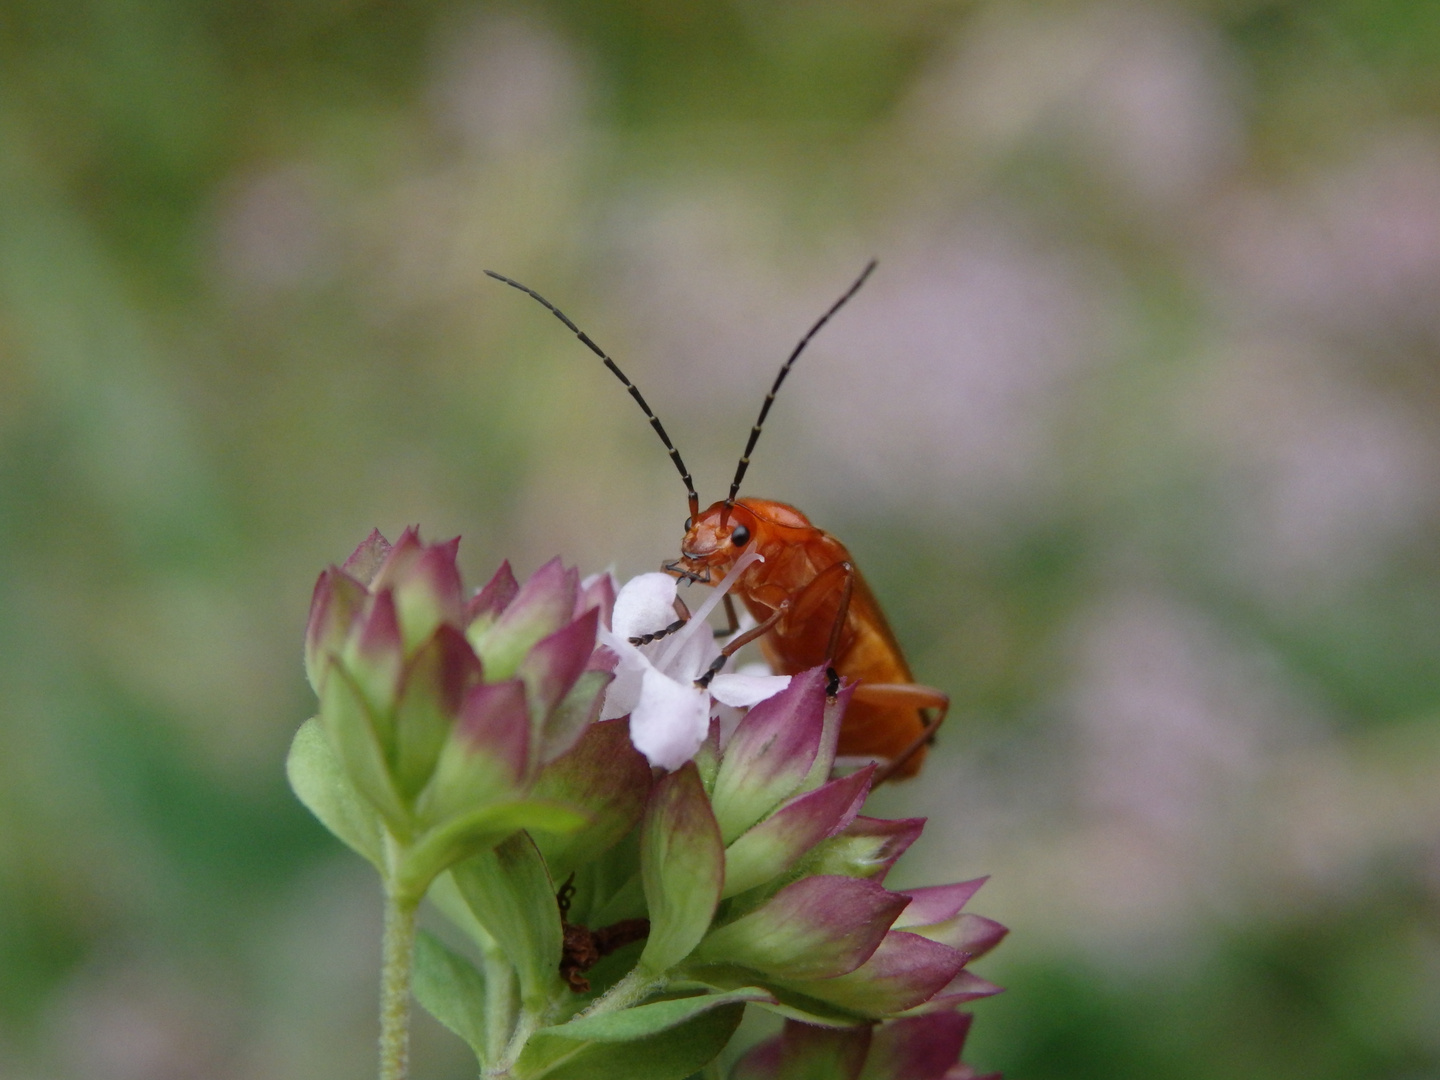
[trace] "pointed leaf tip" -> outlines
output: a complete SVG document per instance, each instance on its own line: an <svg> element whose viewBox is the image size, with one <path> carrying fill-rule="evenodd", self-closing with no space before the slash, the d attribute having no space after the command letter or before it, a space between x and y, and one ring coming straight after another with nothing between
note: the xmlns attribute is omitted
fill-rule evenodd
<svg viewBox="0 0 1440 1080"><path fill-rule="evenodd" d="M935 886L929 886L905 890L911 898L910 904L897 922L900 927L929 925L953 918L987 881L988 876L969 881Z"/></svg>
<svg viewBox="0 0 1440 1080"><path fill-rule="evenodd" d="M373 529L367 538L361 542L342 565L341 569L365 585L369 586L393 547L377 529Z"/></svg>
<svg viewBox="0 0 1440 1080"><path fill-rule="evenodd" d="M615 603L618 591L615 577L608 571L589 576L581 582L575 613L577 617L592 608L599 611L600 624L606 628L610 627Z"/></svg>
<svg viewBox="0 0 1440 1080"><path fill-rule="evenodd" d="M509 562L505 559L487 584L477 591L467 604L464 615L466 627L481 617L495 618L506 609L518 593L520 587L514 576Z"/></svg>
<svg viewBox="0 0 1440 1080"><path fill-rule="evenodd" d="M861 1014L879 1019L897 1014L926 1002L944 989L961 972L966 958L955 950L912 933L891 930L866 962L853 971L835 978L804 983L803 990L807 994Z"/></svg>
<svg viewBox="0 0 1440 1080"><path fill-rule="evenodd" d="M705 964L735 964L784 980L830 979L855 970L873 954L909 898L863 879L827 876L802 878L784 887L760 908L710 933L694 954L695 962Z"/></svg>

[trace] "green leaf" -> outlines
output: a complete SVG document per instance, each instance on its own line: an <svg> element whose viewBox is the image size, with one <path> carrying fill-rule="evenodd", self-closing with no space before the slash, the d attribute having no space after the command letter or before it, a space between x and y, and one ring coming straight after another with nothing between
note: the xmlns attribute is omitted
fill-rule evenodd
<svg viewBox="0 0 1440 1080"><path fill-rule="evenodd" d="M739 1023L746 1004L735 1002L704 1011L689 1021L649 1036L628 1042L577 1041L541 1032L532 1038L513 1073L524 1080L682 1080L704 1067L722 1051Z"/></svg>
<svg viewBox="0 0 1440 1080"><path fill-rule="evenodd" d="M329 739L338 764L349 778L356 792L384 817L397 837L404 837L410 830L410 815L401 802L389 771L377 731L377 721L354 676L337 660L331 659L323 686L318 719Z"/></svg>
<svg viewBox="0 0 1440 1080"><path fill-rule="evenodd" d="M709 993L653 1002L607 1014L576 1018L565 1024L543 1029L539 1034L552 1035L563 1038L612 1043L629 1042L673 1028L708 1010L739 1002L774 1001L773 995L761 988L748 987L723 993Z"/></svg>
<svg viewBox="0 0 1440 1080"><path fill-rule="evenodd" d="M487 850L521 829L562 832L582 827L587 821L585 816L573 808L547 800L523 799L493 804L432 829L406 850L396 877L404 891L421 897L436 876L462 860Z"/></svg>
<svg viewBox="0 0 1440 1080"><path fill-rule="evenodd" d="M416 998L425 1009L445 1026L468 1043L483 1066L485 1063L485 985L483 975L469 961L449 950L428 932L421 931L416 940L413 990Z"/></svg>
<svg viewBox="0 0 1440 1080"><path fill-rule="evenodd" d="M590 817L586 826L572 833L535 836L536 841L554 878L563 879L570 871L599 858L629 832L642 815L651 783L651 768L630 741L628 718L591 724L573 748L544 768L531 791L532 798L549 798L580 809Z"/></svg>
<svg viewBox="0 0 1440 1080"><path fill-rule="evenodd" d="M358 794L340 764L318 719L311 719L302 725L292 742L286 764L287 774L292 788L299 799L331 832L383 872L383 853L382 828L379 816Z"/></svg>
<svg viewBox="0 0 1440 1080"><path fill-rule="evenodd" d="M517 971L523 1001L533 1008L544 1008L558 983L562 948L562 926L553 882L531 837L520 831L490 851L466 860L453 868L451 876L473 914L497 942Z"/></svg>
<svg viewBox="0 0 1440 1080"><path fill-rule="evenodd" d="M442 913L446 919L459 929L483 952L498 951L498 945L484 927L475 917L455 883L452 874L444 872L435 879L426 895L426 899Z"/></svg>
<svg viewBox="0 0 1440 1080"><path fill-rule="evenodd" d="M714 916L723 885L724 851L720 832L694 762L689 762L656 784L647 807L641 830L641 871L651 928L639 966L658 975L683 960L703 938Z"/></svg>

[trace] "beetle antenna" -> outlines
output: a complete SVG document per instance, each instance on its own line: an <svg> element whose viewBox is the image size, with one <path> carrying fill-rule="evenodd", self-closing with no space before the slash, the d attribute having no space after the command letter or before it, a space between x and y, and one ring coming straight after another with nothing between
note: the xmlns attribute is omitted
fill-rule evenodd
<svg viewBox="0 0 1440 1080"><path fill-rule="evenodd" d="M780 388L797 358L816 334L856 293L877 266L877 260L872 258L855 281L847 290L809 330L799 342L781 368L763 403L758 417L752 428L744 451L739 461L735 475L721 513L720 524L723 529L734 505L737 494L750 462L750 456L757 442L769 411Z"/></svg>
<svg viewBox="0 0 1440 1080"><path fill-rule="evenodd" d="M610 357L585 333L554 305L532 289L510 278L487 269L486 274L521 291L536 300L553 314L567 327L593 352L601 358L607 368L619 379L642 410L664 445L681 476L686 487L691 518L699 517L698 495L695 490L692 479L677 449L673 444L659 419L652 410L639 390Z"/></svg>

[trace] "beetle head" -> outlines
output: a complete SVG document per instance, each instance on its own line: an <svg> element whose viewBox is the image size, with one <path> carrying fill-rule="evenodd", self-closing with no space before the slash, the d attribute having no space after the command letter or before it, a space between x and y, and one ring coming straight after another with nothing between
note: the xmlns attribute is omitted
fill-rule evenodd
<svg viewBox="0 0 1440 1080"><path fill-rule="evenodd" d="M753 514L742 504L737 503L726 511L726 504L721 500L698 515L687 520L680 558L664 565L664 569L682 579L702 584L713 584L723 578L754 539L757 523Z"/></svg>

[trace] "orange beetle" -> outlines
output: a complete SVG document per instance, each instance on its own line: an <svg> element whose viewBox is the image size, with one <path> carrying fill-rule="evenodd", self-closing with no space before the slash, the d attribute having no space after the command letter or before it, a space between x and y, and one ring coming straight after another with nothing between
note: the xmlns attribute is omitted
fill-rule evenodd
<svg viewBox="0 0 1440 1080"><path fill-rule="evenodd" d="M832 695L843 677L857 684L840 733L838 754L882 758L874 783L917 774L930 741L948 711L948 695L915 682L902 651L875 598L842 543L814 525L796 508L776 501L736 497L769 409L794 362L817 332L859 289L877 264L872 260L853 284L809 330L782 365L749 436L727 498L700 512L697 493L678 451L638 389L607 354L550 302L524 285L490 270L485 273L530 295L558 317L621 380L655 428L686 485L690 511L679 558L663 568L685 580L708 584L723 578L746 551L754 550L764 558L745 569L724 599L732 633L738 626L730 595L738 595L758 624L730 641L698 683L704 687L734 651L758 638L766 659L777 673L794 674L824 663L830 671ZM637 644L679 630L690 616L677 599L678 621Z"/></svg>

